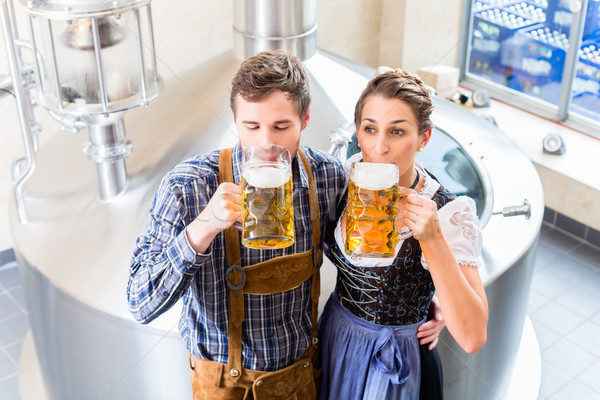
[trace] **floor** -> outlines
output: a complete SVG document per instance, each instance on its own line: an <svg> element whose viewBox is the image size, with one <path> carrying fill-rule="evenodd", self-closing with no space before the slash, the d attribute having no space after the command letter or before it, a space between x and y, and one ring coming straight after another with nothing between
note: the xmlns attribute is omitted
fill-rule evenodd
<svg viewBox="0 0 600 400"><path fill-rule="evenodd" d="M600 291L600 249L591 246L545 222L542 228L528 310L540 347L542 362L542 376L538 400L583 399L589 400L600 399ZM18 365L20 350L28 328L27 313L24 303L23 290L12 251L0 252L0 392L2 400L18 400Z"/></svg>

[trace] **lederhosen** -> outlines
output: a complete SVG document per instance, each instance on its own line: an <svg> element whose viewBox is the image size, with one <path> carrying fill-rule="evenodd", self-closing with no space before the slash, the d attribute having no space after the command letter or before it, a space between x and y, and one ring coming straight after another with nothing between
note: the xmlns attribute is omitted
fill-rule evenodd
<svg viewBox="0 0 600 400"><path fill-rule="evenodd" d="M316 382L320 371L315 367L318 360L317 318L320 283L319 267L323 257L320 245L320 216L315 185L310 165L303 152L299 148L298 153L308 175L309 187L309 207L313 233L313 245L310 251L278 257L249 266L239 266L241 259L239 234L236 228L232 226L225 231L226 250L228 266L226 275L229 297L228 363L224 364L195 357L195 363L192 367L192 384L195 400L244 399L295 399L299 400L316 399L317 391ZM278 371L270 372L258 371L242 368L242 324L244 320L244 294L264 295L284 292L296 288L311 277L312 325L311 343L303 356L292 365ZM233 182L232 148L221 150L219 160L219 170L221 182Z"/></svg>

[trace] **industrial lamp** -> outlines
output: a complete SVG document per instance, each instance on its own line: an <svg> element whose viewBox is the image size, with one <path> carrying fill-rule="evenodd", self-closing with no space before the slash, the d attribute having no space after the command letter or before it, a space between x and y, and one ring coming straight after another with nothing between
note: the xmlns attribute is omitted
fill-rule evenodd
<svg viewBox="0 0 600 400"><path fill-rule="evenodd" d="M122 192L127 182L125 159L132 151L132 142L125 137L123 118L128 109L145 105L158 96L163 88L162 80L157 73L150 0L21 0L21 5L27 14L28 41L17 40L12 0L0 0L0 11L11 72L11 79L0 79L0 89L3 84L15 93L27 157L12 166L19 220L24 223L27 219L22 186L35 167L36 133L40 130L33 117L30 96L60 122L63 129L77 131L87 127L89 138L83 149L86 156L96 163L100 200L110 200ZM31 51L31 64L26 64L21 54L23 47Z"/></svg>

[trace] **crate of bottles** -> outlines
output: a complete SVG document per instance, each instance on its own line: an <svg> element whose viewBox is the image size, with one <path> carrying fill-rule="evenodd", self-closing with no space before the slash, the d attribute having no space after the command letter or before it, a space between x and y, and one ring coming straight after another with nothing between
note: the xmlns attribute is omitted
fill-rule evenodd
<svg viewBox="0 0 600 400"><path fill-rule="evenodd" d="M472 61L478 61L492 66L499 61L500 52L504 41L514 36L516 32L525 27L533 25L533 21L500 8L491 8L474 13L471 49L471 57Z"/></svg>
<svg viewBox="0 0 600 400"><path fill-rule="evenodd" d="M573 20L573 13L569 5L572 2L569 0L550 0L548 4L546 21L552 29L569 34L571 25ZM586 16L584 23L583 34L583 39L586 40L596 35L600 30L600 0L588 0Z"/></svg>
<svg viewBox="0 0 600 400"><path fill-rule="evenodd" d="M584 93L585 92L600 95L600 41L589 41L583 43L579 51L579 57L576 69L576 76L574 84L574 91L577 92Z"/></svg>
<svg viewBox="0 0 600 400"><path fill-rule="evenodd" d="M502 7L506 10L514 14L525 18L535 23L544 23L546 20L546 12L544 8L538 5L525 1L513 3Z"/></svg>
<svg viewBox="0 0 600 400"><path fill-rule="evenodd" d="M520 73L527 75L534 84L539 85L545 84L551 81L559 82L561 80L564 67L565 59L568 48L568 38L566 34L562 32L550 29L548 26L542 24L522 29L514 36L504 44L501 56L501 63L506 66L511 68Z"/></svg>

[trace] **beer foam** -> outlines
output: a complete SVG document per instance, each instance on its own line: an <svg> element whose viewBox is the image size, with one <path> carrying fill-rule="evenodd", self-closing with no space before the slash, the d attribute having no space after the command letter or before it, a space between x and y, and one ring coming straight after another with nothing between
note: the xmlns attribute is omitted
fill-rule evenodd
<svg viewBox="0 0 600 400"><path fill-rule="evenodd" d="M249 168L245 168L242 174L244 178L249 185L260 188L274 188L283 186L290 178L291 174L291 170L286 168L268 167L251 167Z"/></svg>
<svg viewBox="0 0 600 400"><path fill-rule="evenodd" d="M397 184L398 183L399 175L397 165L392 164L360 162L354 164L350 178L358 187L369 190L381 190L389 188Z"/></svg>

